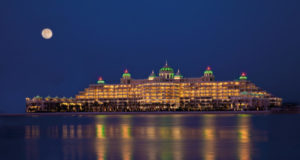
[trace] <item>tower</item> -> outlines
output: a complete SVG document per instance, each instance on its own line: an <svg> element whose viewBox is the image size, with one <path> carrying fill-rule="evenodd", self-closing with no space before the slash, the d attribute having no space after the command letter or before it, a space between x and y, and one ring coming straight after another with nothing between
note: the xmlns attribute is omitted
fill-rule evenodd
<svg viewBox="0 0 300 160"><path fill-rule="evenodd" d="M98 79L97 84L105 84L105 82L102 78L101 75Z"/></svg>
<svg viewBox="0 0 300 160"><path fill-rule="evenodd" d="M244 72L242 72L240 77L239 78L240 81L245 81L249 78L247 78L247 74Z"/></svg>
<svg viewBox="0 0 300 160"><path fill-rule="evenodd" d="M131 80L131 74L129 73L127 69L126 68L123 74L122 73L121 83L124 84L130 84Z"/></svg>
<svg viewBox="0 0 300 160"><path fill-rule="evenodd" d="M179 80L183 78L183 76L181 74L179 68L175 76L174 77L175 80Z"/></svg>
<svg viewBox="0 0 300 160"><path fill-rule="evenodd" d="M214 74L213 76L213 71L212 71L210 66L208 66L204 72L204 81L214 81L215 79Z"/></svg>
<svg viewBox="0 0 300 160"><path fill-rule="evenodd" d="M153 70L151 71L153 72L149 75L148 80L154 80L156 76Z"/></svg>

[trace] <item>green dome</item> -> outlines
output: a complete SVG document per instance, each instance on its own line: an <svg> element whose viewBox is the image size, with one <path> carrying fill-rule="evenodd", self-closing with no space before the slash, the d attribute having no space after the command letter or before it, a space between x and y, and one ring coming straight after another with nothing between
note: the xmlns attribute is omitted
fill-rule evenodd
<svg viewBox="0 0 300 160"><path fill-rule="evenodd" d="M184 78L183 77L182 75L176 75L174 77Z"/></svg>
<svg viewBox="0 0 300 160"><path fill-rule="evenodd" d="M178 70L175 76L174 75L174 79L182 79L183 77L180 72L179 69Z"/></svg>
<svg viewBox="0 0 300 160"><path fill-rule="evenodd" d="M165 66L159 70L162 71L169 71L174 72L174 70L170 67L168 67Z"/></svg>
<svg viewBox="0 0 300 160"><path fill-rule="evenodd" d="M213 72L209 66L208 66L204 72L204 74L213 74Z"/></svg>
<svg viewBox="0 0 300 160"><path fill-rule="evenodd" d="M101 78L103 77L99 77L98 81L96 82L99 84L104 84L106 82Z"/></svg>
<svg viewBox="0 0 300 160"><path fill-rule="evenodd" d="M149 75L148 80L154 80L156 76L153 70L152 73Z"/></svg>
<svg viewBox="0 0 300 160"><path fill-rule="evenodd" d="M131 78L131 74L129 73L127 69L126 69L122 75L123 78Z"/></svg>
<svg viewBox="0 0 300 160"><path fill-rule="evenodd" d="M153 70L149 77L151 77L155 78L156 76Z"/></svg>
<svg viewBox="0 0 300 160"><path fill-rule="evenodd" d="M240 76L239 79L242 80L247 80L247 77L243 76Z"/></svg>
<svg viewBox="0 0 300 160"><path fill-rule="evenodd" d="M44 98L50 99L51 97L49 95L46 97Z"/></svg>
<svg viewBox="0 0 300 160"><path fill-rule="evenodd" d="M167 63L167 61L165 65L165 66L161 68L159 72L162 73L162 72L167 73L174 73L174 72L173 68L169 67Z"/></svg>
<svg viewBox="0 0 300 160"><path fill-rule="evenodd" d="M43 98L38 95L37 96L33 97L37 99L38 98Z"/></svg>
<svg viewBox="0 0 300 160"><path fill-rule="evenodd" d="M159 71L159 75L160 77L164 77L166 79L173 79L174 77L174 72L173 68L169 67L167 63L167 61L165 65L165 66L160 69Z"/></svg>
<svg viewBox="0 0 300 160"><path fill-rule="evenodd" d="M243 72L239 78L241 80L247 80L247 77L245 72Z"/></svg>
<svg viewBox="0 0 300 160"><path fill-rule="evenodd" d="M209 70L204 71L204 74L213 74L213 72Z"/></svg>

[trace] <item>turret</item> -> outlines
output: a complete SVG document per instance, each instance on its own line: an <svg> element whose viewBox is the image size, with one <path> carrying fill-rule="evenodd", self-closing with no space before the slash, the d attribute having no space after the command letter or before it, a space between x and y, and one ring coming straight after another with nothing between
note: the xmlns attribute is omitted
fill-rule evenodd
<svg viewBox="0 0 300 160"><path fill-rule="evenodd" d="M130 79L131 78L131 74L129 73L127 69L126 68L123 74L122 73L122 78L126 79Z"/></svg>
<svg viewBox="0 0 300 160"><path fill-rule="evenodd" d="M242 72L240 77L239 78L240 81L246 81L248 79L246 73L244 72Z"/></svg>
<svg viewBox="0 0 300 160"><path fill-rule="evenodd" d="M183 78L183 76L181 74L179 68L175 76L174 77L175 80L179 80Z"/></svg>
<svg viewBox="0 0 300 160"><path fill-rule="evenodd" d="M49 95L46 97L45 96L45 100L49 101L51 98Z"/></svg>
<svg viewBox="0 0 300 160"><path fill-rule="evenodd" d="M121 83L124 84L129 84L131 81L131 75L126 68L123 74L122 73Z"/></svg>
<svg viewBox="0 0 300 160"><path fill-rule="evenodd" d="M102 78L101 75L98 79L97 84L105 84L105 82Z"/></svg>
<svg viewBox="0 0 300 160"><path fill-rule="evenodd" d="M204 72L204 80L207 81L214 81L215 79L214 74L213 76L213 71L212 71L210 66L208 66Z"/></svg>
<svg viewBox="0 0 300 160"><path fill-rule="evenodd" d="M151 71L153 72L149 75L148 80L154 80L156 76L153 70Z"/></svg>

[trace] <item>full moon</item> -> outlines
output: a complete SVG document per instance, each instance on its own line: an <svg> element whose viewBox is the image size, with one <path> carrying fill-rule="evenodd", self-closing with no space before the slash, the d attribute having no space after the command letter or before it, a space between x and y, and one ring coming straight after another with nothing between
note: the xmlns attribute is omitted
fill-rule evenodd
<svg viewBox="0 0 300 160"><path fill-rule="evenodd" d="M51 29L47 28L46 28L44 29L43 29L41 34L44 39L48 39L52 38L53 34Z"/></svg>

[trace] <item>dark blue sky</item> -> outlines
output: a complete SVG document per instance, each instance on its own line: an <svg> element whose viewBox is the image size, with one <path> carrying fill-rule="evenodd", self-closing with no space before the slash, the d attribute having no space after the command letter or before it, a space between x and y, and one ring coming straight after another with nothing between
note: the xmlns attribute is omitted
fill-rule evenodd
<svg viewBox="0 0 300 160"><path fill-rule="evenodd" d="M18 0L5 0L0 2L0 112L18 113L25 111L25 97L32 97L38 94L42 96L73 96L91 83L95 83L100 74L109 83L118 83L124 69L128 68L134 78L144 78L148 76L153 68L156 71L164 65L166 59L174 69L180 68L184 76L189 77L201 76L206 66L211 65L217 80L232 80L237 78L240 72L244 71L248 73L248 78L262 88L287 101L299 102L300 34L300 17L299 0L253 0L249 1L233 0L136 0L110 0L106 1L98 0L81 1L67 0L32 0L28 1ZM52 39L46 40L41 37L41 30L47 27L51 28L55 34Z"/></svg>

